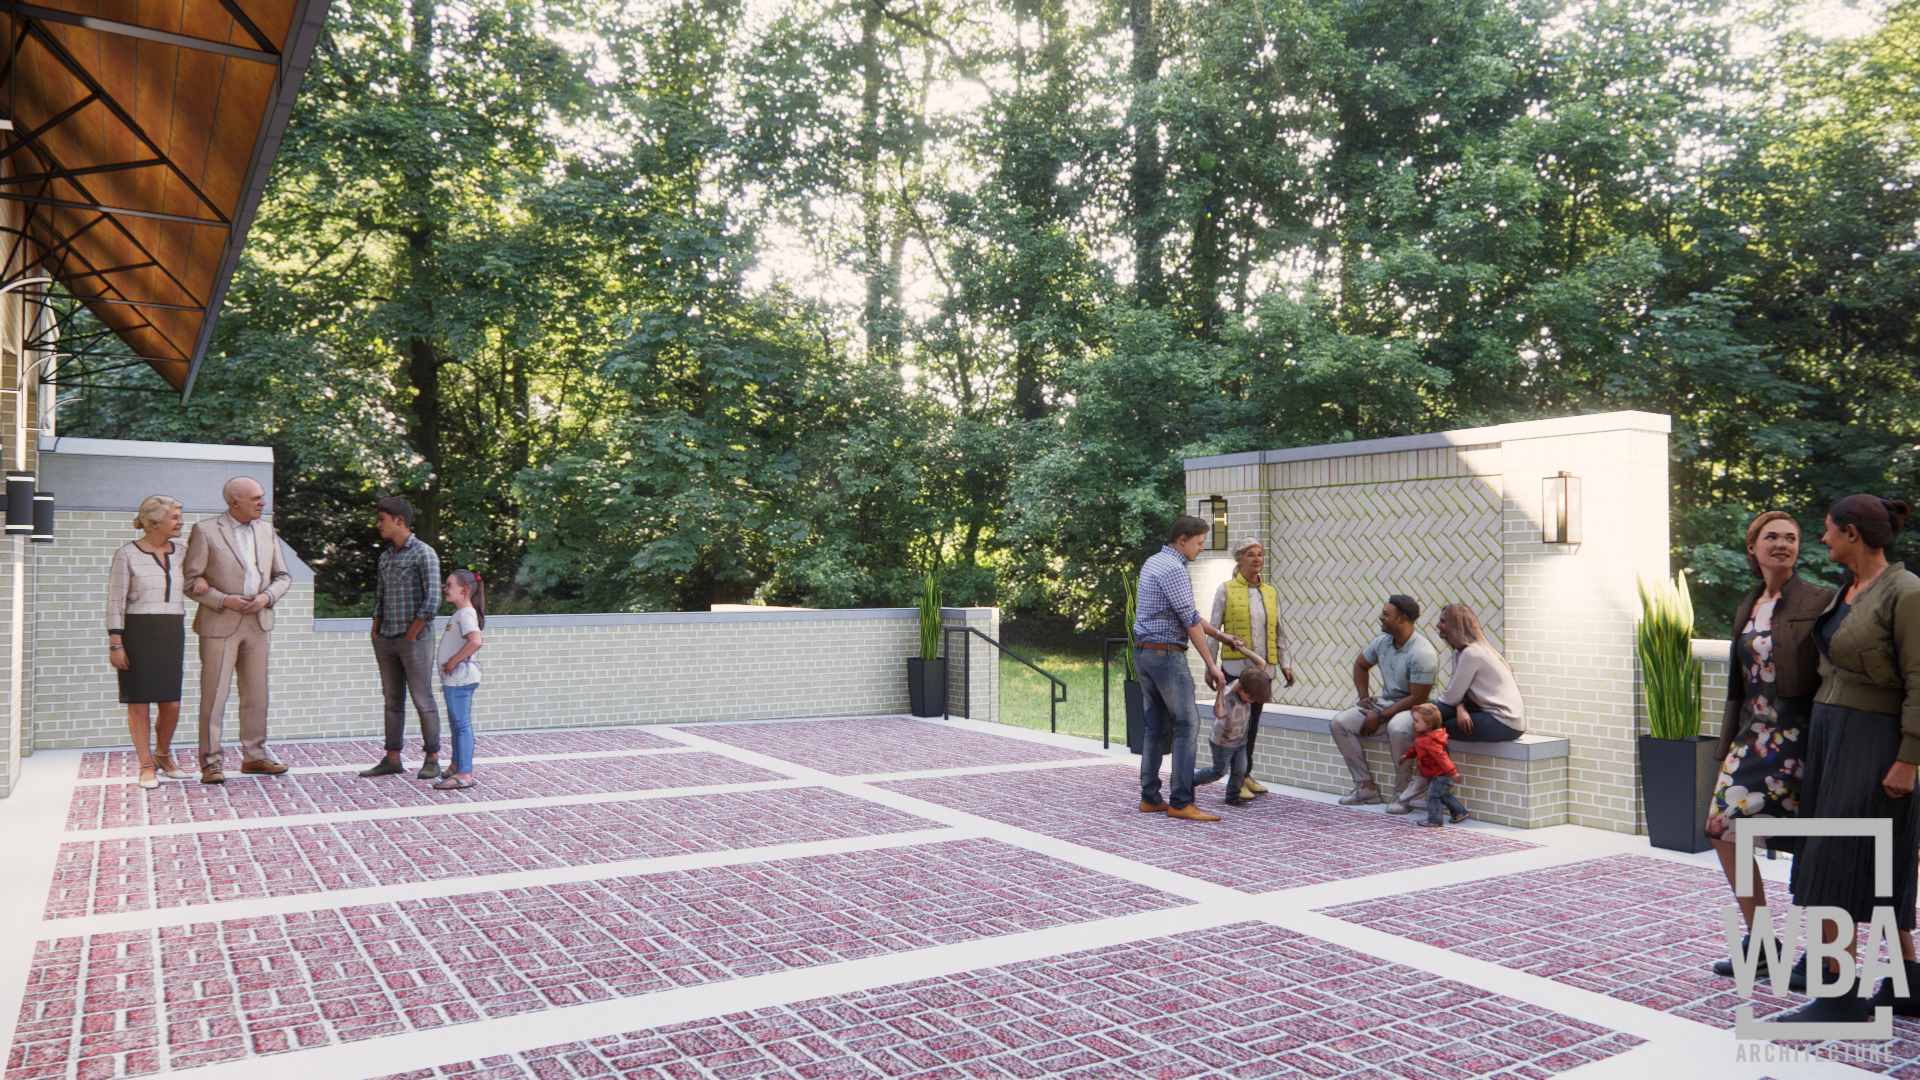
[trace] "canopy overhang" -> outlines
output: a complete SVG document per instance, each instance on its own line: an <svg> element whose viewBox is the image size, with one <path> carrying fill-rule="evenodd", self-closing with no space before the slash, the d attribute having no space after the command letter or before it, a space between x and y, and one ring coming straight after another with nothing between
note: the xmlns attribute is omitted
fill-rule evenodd
<svg viewBox="0 0 1920 1080"><path fill-rule="evenodd" d="M0 266L36 266L92 312L126 346L126 359L149 363L184 400L190 395L327 11L330 0L46 0L45 5L0 0L0 22L9 43L0 90L11 131L0 132L0 199L21 203L21 228L7 230L6 248L25 254Z"/></svg>

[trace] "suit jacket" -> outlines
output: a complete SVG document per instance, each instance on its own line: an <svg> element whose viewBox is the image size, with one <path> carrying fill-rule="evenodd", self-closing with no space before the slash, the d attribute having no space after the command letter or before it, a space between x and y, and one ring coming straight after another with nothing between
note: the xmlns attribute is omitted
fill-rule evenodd
<svg viewBox="0 0 1920 1080"><path fill-rule="evenodd" d="M1775 669L1777 693L1782 698L1812 697L1821 686L1820 659L1813 636L1813 623L1836 595L1834 590L1810 584L1795 575L1784 584L1772 617L1772 653ZM1719 757L1725 758L1741 725L1739 717L1744 695L1744 672L1730 668L1728 692L1719 745ZM1750 591L1739 605L1732 625L1736 640L1750 618L1755 605L1764 590L1763 584Z"/></svg>
<svg viewBox="0 0 1920 1080"><path fill-rule="evenodd" d="M233 534L236 524L227 513L192 526L182 568L188 596L201 605L194 618L194 631L202 637L226 637L238 631L245 615L224 606L225 597L232 594L244 595L244 568ZM256 613L261 629L271 631L274 624L274 606L291 585L291 577L282 557L276 531L262 518L254 522L256 555L263 591L270 595L273 603ZM195 597L193 590L202 578L210 587L206 593Z"/></svg>

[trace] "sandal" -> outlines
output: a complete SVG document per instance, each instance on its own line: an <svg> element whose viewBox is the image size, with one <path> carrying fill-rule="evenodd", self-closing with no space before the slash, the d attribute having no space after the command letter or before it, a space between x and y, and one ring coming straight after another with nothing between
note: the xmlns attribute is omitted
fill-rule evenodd
<svg viewBox="0 0 1920 1080"><path fill-rule="evenodd" d="M157 777L150 777L142 775L137 780L138 786L144 789L156 789L159 785ZM150 762L139 765L139 771L143 774L150 770L156 770L156 766Z"/></svg>
<svg viewBox="0 0 1920 1080"><path fill-rule="evenodd" d="M444 791L465 790L476 786L476 781L470 779L463 782L455 775L450 775L439 783L431 785L432 790Z"/></svg>
<svg viewBox="0 0 1920 1080"><path fill-rule="evenodd" d="M185 780L194 778L194 774L180 769L170 753L155 753L154 762L158 769L159 776L172 780Z"/></svg>

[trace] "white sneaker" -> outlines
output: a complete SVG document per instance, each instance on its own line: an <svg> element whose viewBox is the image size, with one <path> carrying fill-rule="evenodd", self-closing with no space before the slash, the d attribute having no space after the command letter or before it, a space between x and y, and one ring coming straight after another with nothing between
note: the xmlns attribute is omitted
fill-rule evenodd
<svg viewBox="0 0 1920 1080"><path fill-rule="evenodd" d="M1402 815L1410 813L1412 809L1411 805L1397 801L1388 804L1386 808L1386 813L1391 814Z"/></svg>
<svg viewBox="0 0 1920 1080"><path fill-rule="evenodd" d="M1356 805L1377 804L1383 800L1377 788L1362 788L1356 787L1353 792L1339 799L1340 805Z"/></svg>

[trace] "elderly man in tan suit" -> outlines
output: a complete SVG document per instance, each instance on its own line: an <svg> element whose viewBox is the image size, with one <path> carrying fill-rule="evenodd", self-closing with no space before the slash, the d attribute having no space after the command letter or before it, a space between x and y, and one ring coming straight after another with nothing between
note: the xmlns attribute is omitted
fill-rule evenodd
<svg viewBox="0 0 1920 1080"><path fill-rule="evenodd" d="M228 510L224 515L193 525L183 566L187 594L201 605L194 619L201 666L199 747L203 784L223 783L221 732L230 684L237 673L239 689L239 725L244 773L276 775L287 770L265 753L270 633L274 623L273 606L292 584L272 525L261 519L265 498L263 486L249 477L236 477L222 487Z"/></svg>

